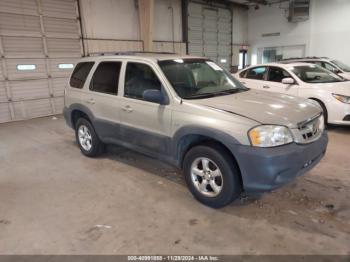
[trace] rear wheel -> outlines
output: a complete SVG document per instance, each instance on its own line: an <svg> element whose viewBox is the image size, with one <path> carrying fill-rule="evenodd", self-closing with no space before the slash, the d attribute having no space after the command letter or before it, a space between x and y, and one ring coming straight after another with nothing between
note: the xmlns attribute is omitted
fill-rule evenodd
<svg viewBox="0 0 350 262"><path fill-rule="evenodd" d="M227 153L225 149L219 146L215 146L211 147L207 146L196 146L187 153L184 160L184 171L186 182L191 192L196 199L202 203L210 207L219 208L227 205L240 196L242 190L240 180L240 176L238 168L234 163L232 157Z"/></svg>
<svg viewBox="0 0 350 262"><path fill-rule="evenodd" d="M100 155L103 151L104 147L104 145L100 140L97 135L92 125L88 120L84 118L81 118L77 120L75 128L76 134L76 140L79 146L82 153L87 156L92 157Z"/></svg>

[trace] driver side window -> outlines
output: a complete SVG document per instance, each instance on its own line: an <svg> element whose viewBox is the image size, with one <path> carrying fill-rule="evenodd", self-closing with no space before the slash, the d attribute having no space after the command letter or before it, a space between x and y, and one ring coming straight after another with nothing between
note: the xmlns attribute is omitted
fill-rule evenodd
<svg viewBox="0 0 350 262"><path fill-rule="evenodd" d="M268 77L268 81L277 82L282 82L283 79L291 77L291 76L288 72L281 68L277 67L270 67L269 70Z"/></svg>
<svg viewBox="0 0 350 262"><path fill-rule="evenodd" d="M129 62L127 65L125 77L124 96L127 97L136 99L143 100L143 94L145 90L154 89L161 90L161 83L157 76L151 67L145 64L141 63Z"/></svg>

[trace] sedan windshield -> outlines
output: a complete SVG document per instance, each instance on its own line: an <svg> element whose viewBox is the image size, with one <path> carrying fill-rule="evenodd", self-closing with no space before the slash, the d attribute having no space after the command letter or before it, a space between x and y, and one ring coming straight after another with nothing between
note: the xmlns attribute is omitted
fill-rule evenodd
<svg viewBox="0 0 350 262"><path fill-rule="evenodd" d="M306 66L296 66L291 68L291 71L298 77L303 81L307 83L324 83L339 82L343 82L344 80L340 77L335 74L330 72L330 71L324 69L317 65L308 65L310 66L304 65Z"/></svg>
<svg viewBox="0 0 350 262"><path fill-rule="evenodd" d="M340 61L336 60L333 60L332 63L333 63L339 67L341 69L346 72L350 72L350 68L349 66L345 64Z"/></svg>
<svg viewBox="0 0 350 262"><path fill-rule="evenodd" d="M230 73L220 67L212 61L204 59L177 59L171 60L160 61L159 64L166 77L180 97L186 99L196 99L231 94L244 91L248 89L242 85L239 81L233 78Z"/></svg>

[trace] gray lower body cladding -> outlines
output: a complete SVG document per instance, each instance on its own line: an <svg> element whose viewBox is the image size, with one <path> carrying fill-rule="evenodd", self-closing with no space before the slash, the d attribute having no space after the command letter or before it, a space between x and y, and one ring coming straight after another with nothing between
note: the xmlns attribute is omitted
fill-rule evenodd
<svg viewBox="0 0 350 262"><path fill-rule="evenodd" d="M215 136L216 140L220 138L220 142L227 146L236 159L241 172L243 183L244 191L250 193L257 193L269 191L280 187L292 181L297 177L302 175L313 168L323 157L326 151L328 141L328 137L325 131L320 139L312 143L303 145L294 143L278 147L270 148L261 148L248 146L237 144L233 137L227 136ZM180 166L179 157L174 150L178 140L163 136L148 133L121 125L103 121L94 118L87 112L92 121L97 133L103 142L108 143L121 145L147 155L160 159L178 167ZM67 124L72 127L71 113L72 109L64 108L64 114ZM192 131L200 131L191 127Z"/></svg>
<svg viewBox="0 0 350 262"><path fill-rule="evenodd" d="M295 178L304 174L313 168L322 159L325 154L328 142L328 136L326 131L320 139L312 143L303 145L294 143L274 148L258 148L247 146L238 146L232 149L241 171L243 181L244 189L247 193L263 192L270 191L280 187L294 180Z"/></svg>

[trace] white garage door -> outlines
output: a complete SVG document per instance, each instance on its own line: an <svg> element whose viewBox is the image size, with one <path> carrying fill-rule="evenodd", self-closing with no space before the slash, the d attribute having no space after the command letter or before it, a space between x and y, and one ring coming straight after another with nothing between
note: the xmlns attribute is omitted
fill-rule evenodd
<svg viewBox="0 0 350 262"><path fill-rule="evenodd" d="M203 3L193 2L189 2L188 7L188 52L192 55L203 56L207 57L220 64L228 69L231 65L232 53L232 13L229 8L221 7L217 7Z"/></svg>
<svg viewBox="0 0 350 262"><path fill-rule="evenodd" d="M1 57L0 70L0 123L9 121L27 119L61 113L63 106L63 94L67 79L77 59L82 56L82 50L80 36L80 29L78 17L76 0L0 0L0 53Z"/></svg>

